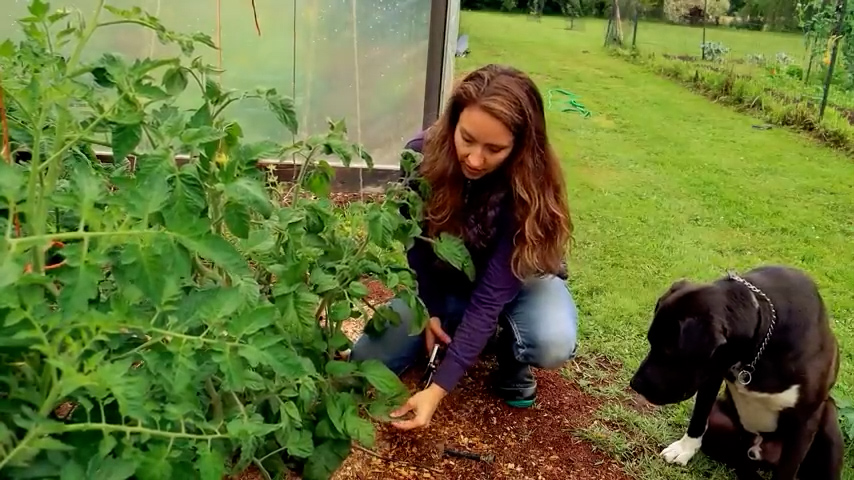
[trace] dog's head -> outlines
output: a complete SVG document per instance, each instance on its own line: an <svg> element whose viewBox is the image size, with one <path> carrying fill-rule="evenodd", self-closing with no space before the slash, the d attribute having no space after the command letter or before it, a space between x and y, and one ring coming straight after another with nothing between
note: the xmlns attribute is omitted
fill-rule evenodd
<svg viewBox="0 0 854 480"><path fill-rule="evenodd" d="M718 288L712 285L698 285L682 280L673 284L667 292L658 299L655 307L653 319L648 332L649 351L631 380L630 387L652 404L662 405L682 402L692 397L706 379L713 375L719 375L713 358L718 350L726 341L723 331L723 321L726 310L726 297Z"/></svg>

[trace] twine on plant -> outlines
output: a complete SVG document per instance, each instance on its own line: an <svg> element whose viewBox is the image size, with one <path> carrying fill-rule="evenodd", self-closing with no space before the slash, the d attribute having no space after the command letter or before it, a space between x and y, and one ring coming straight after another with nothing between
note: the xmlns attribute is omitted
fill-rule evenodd
<svg viewBox="0 0 854 480"><path fill-rule="evenodd" d="M12 163L10 139L4 96L4 90L2 84L2 73L0 73L0 127L2 127L2 150L0 150L0 155L5 159L7 163Z"/></svg>
<svg viewBox="0 0 854 480"><path fill-rule="evenodd" d="M222 5L221 0L216 0L216 21L215 32L217 49L218 59L218 67L220 78L221 81L223 65L223 51L221 25L221 9Z"/></svg>
<svg viewBox="0 0 854 480"><path fill-rule="evenodd" d="M7 113L5 105L5 94L2 83L2 72L0 72L0 128L2 128L2 148L0 148L0 156L2 156L7 163L12 164L12 158L11 145L8 126ZM21 230L20 223L16 212L12 216L12 220L14 224L15 232L16 236L20 236ZM8 212L13 213L12 208Z"/></svg>
<svg viewBox="0 0 854 480"><path fill-rule="evenodd" d="M250 4L252 9L254 20L256 31L259 37L261 36L261 31L257 11L255 0L250 0Z"/></svg>
<svg viewBox="0 0 854 480"><path fill-rule="evenodd" d="M156 47L157 33L156 31L152 30L151 33L149 45L149 57L154 57L155 47ZM161 14L162 0L157 0L155 11L155 16L159 18Z"/></svg>

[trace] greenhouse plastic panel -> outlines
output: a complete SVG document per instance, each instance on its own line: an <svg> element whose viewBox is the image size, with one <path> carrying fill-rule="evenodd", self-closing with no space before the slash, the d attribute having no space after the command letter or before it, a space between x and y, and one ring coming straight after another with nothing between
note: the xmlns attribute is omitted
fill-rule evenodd
<svg viewBox="0 0 854 480"><path fill-rule="evenodd" d="M419 0L255 0L261 33L257 33L249 0L221 0L222 61L225 72L222 78L225 88L248 90L260 87L276 89L295 98L302 135L320 132L326 128L326 118L345 119L352 139L361 141L373 156L377 165L396 168L400 151L407 140L417 133L422 121L425 87L430 1ZM217 23L216 0L173 1L161 0L110 0L108 4L121 8L138 6L159 17L168 28L187 32L199 30L216 38ZM99 30L88 49L90 60L108 51L134 58L149 56L160 57L178 54L160 44L152 33L140 27L122 25ZM231 117L240 122L248 140L290 140L289 136L260 102L246 101L231 108ZM1 0L5 7L0 15L0 39L9 37L17 30L13 21L27 15L28 0ZM70 5L90 15L97 0L53 0L52 9ZM205 47L199 52L209 64L218 64L218 52ZM182 99L185 108L193 108L198 101L196 93L186 93Z"/></svg>
<svg viewBox="0 0 854 480"><path fill-rule="evenodd" d="M361 140L379 165L397 166L399 153L409 138L419 132L423 114L429 29L430 2L422 0L297 0L296 43L297 72L296 85L298 104L303 106L300 119L312 132L324 128L327 117L345 118L352 138Z"/></svg>

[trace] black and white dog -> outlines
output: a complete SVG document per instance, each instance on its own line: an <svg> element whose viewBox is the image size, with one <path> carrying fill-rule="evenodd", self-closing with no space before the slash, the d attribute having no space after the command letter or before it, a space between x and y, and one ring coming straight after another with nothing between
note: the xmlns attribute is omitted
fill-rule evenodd
<svg viewBox="0 0 854 480"><path fill-rule="evenodd" d="M630 387L652 404L661 405L679 403L697 395L686 435L660 452L666 461L684 465L701 449L710 457L732 467L740 480L759 479L759 470L771 470L775 480L839 480L843 464L843 440L835 405L829 394L838 376L839 348L829 323L824 303L813 280L801 270L780 266L766 266L749 271L743 278L733 273L710 284L698 284L683 280L676 282L657 302L648 335L649 352L630 381ZM726 386L724 396L717 398L722 384Z"/></svg>

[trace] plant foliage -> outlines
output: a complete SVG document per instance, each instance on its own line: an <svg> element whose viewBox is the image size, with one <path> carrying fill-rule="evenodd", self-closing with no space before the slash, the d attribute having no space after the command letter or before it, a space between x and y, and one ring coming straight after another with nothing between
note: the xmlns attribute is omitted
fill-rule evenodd
<svg viewBox="0 0 854 480"><path fill-rule="evenodd" d="M333 172L326 160L334 156L346 164L358 157L371 164L371 156L347 139L344 122L330 122L328 132L283 145L272 142L245 143L240 125L225 118L229 106L246 98L263 99L286 137L299 133L293 101L270 88L245 93L226 90L217 80L218 69L205 64L196 49L217 47L207 35L176 33L139 8L118 9L99 1L93 13L54 9L42 0L31 0L28 17L21 19L22 40L0 42L0 71L9 135L7 162L0 163L0 478L118 479L217 479L255 463L269 478L291 469L310 479L328 478L350 451L353 440L369 447L375 438L370 418L382 419L409 394L395 375L377 361L346 362L336 354L351 345L339 328L344 319L364 316L376 331L399 320L389 309L369 303L365 277L380 280L416 312L416 330L428 320L410 269L386 254L421 234L416 214L411 221L398 214L401 206L420 213L420 195L398 183L389 186L384 201L368 204L359 220L368 233L354 236L342 227L342 215L328 198ZM96 30L129 23L155 32L160 42L179 46L180 58L129 60L111 52L87 62L86 45ZM260 158L302 159L298 178L286 185L274 185ZM433 241L437 253L468 269L465 246L445 238ZM403 156L404 171L411 177L419 159L410 151ZM112 149L113 162L99 162L95 147Z"/></svg>

